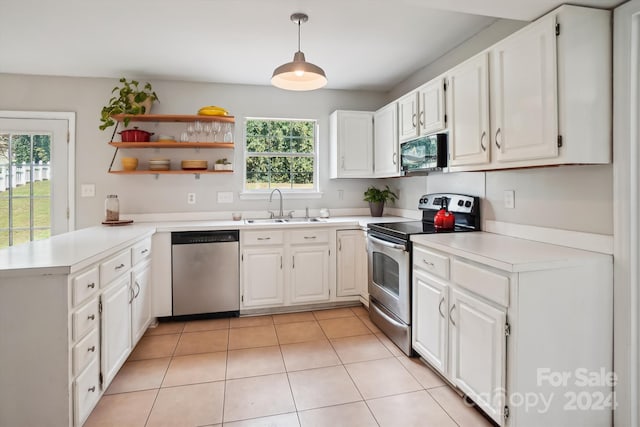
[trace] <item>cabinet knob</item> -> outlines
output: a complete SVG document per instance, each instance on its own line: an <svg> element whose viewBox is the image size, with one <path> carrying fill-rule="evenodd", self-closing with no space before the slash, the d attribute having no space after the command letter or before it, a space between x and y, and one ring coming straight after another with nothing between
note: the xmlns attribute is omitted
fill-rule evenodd
<svg viewBox="0 0 640 427"><path fill-rule="evenodd" d="M95 288L95 284L96 283L92 282L88 284L87 283L87 287L92 289Z"/></svg>
<svg viewBox="0 0 640 427"><path fill-rule="evenodd" d="M86 318L89 320L93 320L95 319L95 315L93 314L90 315Z"/></svg>
<svg viewBox="0 0 640 427"><path fill-rule="evenodd" d="M318 237L316 236L304 236L304 239L315 239Z"/></svg>
<svg viewBox="0 0 640 427"><path fill-rule="evenodd" d="M257 240L260 241L264 241L269 240L272 238L270 237L258 237Z"/></svg>
<svg viewBox="0 0 640 427"><path fill-rule="evenodd" d="M141 251L141 254L145 254L145 253L149 252L149 249L145 249Z"/></svg>
<svg viewBox="0 0 640 427"><path fill-rule="evenodd" d="M115 267L115 269L116 271L120 269L125 267L125 266L122 262L121 264Z"/></svg>
<svg viewBox="0 0 640 427"><path fill-rule="evenodd" d="M90 346L92 347L89 347L87 351L90 352L95 352L95 346Z"/></svg>
<svg viewBox="0 0 640 427"><path fill-rule="evenodd" d="M428 261L424 259L423 258L423 263L430 267L435 267L435 264L432 262Z"/></svg>
<svg viewBox="0 0 640 427"><path fill-rule="evenodd" d="M93 386L89 388L88 387L88 392L95 392L96 388L97 387Z"/></svg>

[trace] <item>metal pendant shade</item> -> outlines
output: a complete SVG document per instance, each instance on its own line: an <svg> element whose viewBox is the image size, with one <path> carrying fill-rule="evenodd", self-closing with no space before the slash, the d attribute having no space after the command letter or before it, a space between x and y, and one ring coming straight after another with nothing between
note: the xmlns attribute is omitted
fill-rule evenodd
<svg viewBox="0 0 640 427"><path fill-rule="evenodd" d="M306 62L304 53L300 49L300 27L302 22L306 22L308 18L307 14L298 13L291 15L291 21L298 24L298 50L294 55L293 61L282 65L276 68L273 73L271 80L272 85L286 90L303 91L319 89L327 84L327 79L324 71L316 65Z"/></svg>

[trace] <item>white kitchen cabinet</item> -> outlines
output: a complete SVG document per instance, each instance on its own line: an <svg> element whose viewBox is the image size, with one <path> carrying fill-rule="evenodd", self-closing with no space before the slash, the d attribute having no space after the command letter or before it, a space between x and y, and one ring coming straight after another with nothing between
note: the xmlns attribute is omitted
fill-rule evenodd
<svg viewBox="0 0 640 427"><path fill-rule="evenodd" d="M449 165L453 166L489 164L490 160L490 148L491 138L489 100L489 68L488 53L484 52L461 64L448 72L447 104L449 111L448 129L449 133L448 145L449 151Z"/></svg>
<svg viewBox="0 0 640 427"><path fill-rule="evenodd" d="M290 252L291 256L290 284L291 294L291 303L307 303L325 301L329 301L329 249L328 244L318 244L320 245L298 246L292 247Z"/></svg>
<svg viewBox="0 0 640 427"><path fill-rule="evenodd" d="M419 134L418 118L419 110L418 91L414 91L398 99L398 124L399 142L404 142L416 138Z"/></svg>
<svg viewBox="0 0 640 427"><path fill-rule="evenodd" d="M398 103L394 102L378 110L374 114L374 177L392 177L400 175L399 143L398 140Z"/></svg>
<svg viewBox="0 0 640 427"><path fill-rule="evenodd" d="M101 298L101 368L103 380L103 390L107 388L130 353L132 348L131 331L131 302L133 298L133 293L130 285L131 279L128 274L108 286Z"/></svg>
<svg viewBox="0 0 640 427"><path fill-rule="evenodd" d="M613 263L612 256L489 233L478 232L413 236L413 348L451 383L472 400L498 424L507 427L549 425L611 426L611 407L606 404L584 407L580 410L566 410L572 396L592 399L602 397L602 402L614 401L612 384L602 381L586 383L577 376L599 378L612 370ZM534 396L545 398L549 405L528 406L519 404L519 399ZM569 380L560 384L550 379L554 375L564 375ZM441 338L444 330L448 340L443 352ZM444 320L449 324L445 327L440 324Z"/></svg>
<svg viewBox="0 0 640 427"><path fill-rule="evenodd" d="M428 275L425 271L416 267L413 272L413 294L412 347L438 371L446 375L448 367L448 330L449 326L447 314L447 310L449 305L448 294L449 285L445 282Z"/></svg>
<svg viewBox="0 0 640 427"><path fill-rule="evenodd" d="M438 77L418 88L418 103L419 111L417 121L419 129L419 135L426 135L442 131L447 128L447 118L445 108L445 87L446 83L444 78Z"/></svg>
<svg viewBox="0 0 640 427"><path fill-rule="evenodd" d="M504 395L497 391L505 389L506 357L506 339L505 335L506 315L506 308L496 308L470 293L457 288L452 288L449 314L451 331L450 336L451 366L450 375L455 385L477 404L494 420L500 419L503 415L503 410L505 403Z"/></svg>
<svg viewBox="0 0 640 427"><path fill-rule="evenodd" d="M373 176L373 112L336 110L330 116L330 178L367 178Z"/></svg>
<svg viewBox="0 0 640 427"><path fill-rule="evenodd" d="M151 266L150 261L146 261L135 267L132 276L130 285L133 298L131 304L131 328L132 348L136 344L145 332L151 321L151 291L150 286Z"/></svg>
<svg viewBox="0 0 640 427"><path fill-rule="evenodd" d="M263 246L259 247L251 247L243 249L241 258L242 266L242 296L241 300L242 306L247 308L262 307L280 306L284 304L284 285L283 264L284 250L282 246Z"/></svg>
<svg viewBox="0 0 640 427"><path fill-rule="evenodd" d="M366 232L359 230L338 230L337 235L337 296L341 297L346 296L360 296L362 301L368 305L368 278L367 261Z"/></svg>
<svg viewBox="0 0 640 427"><path fill-rule="evenodd" d="M492 66L491 70L492 104L494 110L492 140L495 151L496 162L504 162L558 157L558 120L556 34L556 16L548 16L526 27L515 36L496 44L491 50Z"/></svg>

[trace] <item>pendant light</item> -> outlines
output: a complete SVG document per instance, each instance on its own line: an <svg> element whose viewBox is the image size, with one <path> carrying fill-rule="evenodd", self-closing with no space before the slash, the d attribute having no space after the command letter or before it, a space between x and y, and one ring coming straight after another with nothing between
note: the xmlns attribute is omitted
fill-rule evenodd
<svg viewBox="0 0 640 427"><path fill-rule="evenodd" d="M311 63L306 62L304 53L300 49L300 24L308 21L308 16L303 13L295 13L290 16L291 21L298 24L298 50L294 55L293 61L282 65L276 68L271 79L271 84L285 90L303 91L319 89L327 84L327 79L324 71L319 67Z"/></svg>

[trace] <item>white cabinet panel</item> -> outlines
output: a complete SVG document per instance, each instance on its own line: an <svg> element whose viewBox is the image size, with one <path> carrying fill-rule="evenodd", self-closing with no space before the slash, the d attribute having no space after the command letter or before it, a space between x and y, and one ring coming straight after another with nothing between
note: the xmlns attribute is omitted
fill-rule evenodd
<svg viewBox="0 0 640 427"><path fill-rule="evenodd" d="M329 280L328 276L329 266L329 249L327 245L315 245L313 246L305 246L293 247L291 250L291 303L305 303L323 301L329 300Z"/></svg>
<svg viewBox="0 0 640 427"><path fill-rule="evenodd" d="M243 292L242 303L243 307L254 307L275 306L284 304L283 261L284 251L282 247L265 247L255 248L245 248L242 252L242 272Z"/></svg>
<svg viewBox="0 0 640 427"><path fill-rule="evenodd" d="M366 237L364 232L360 230L346 230L337 232L337 297L358 295L367 300L368 298L367 285L367 264Z"/></svg>
<svg viewBox="0 0 640 427"><path fill-rule="evenodd" d="M149 261L132 271L132 279L131 286L133 294L133 299L131 305L132 348L136 344L145 332L151 321L151 305L150 282L150 275L151 267Z"/></svg>
<svg viewBox="0 0 640 427"><path fill-rule="evenodd" d="M416 91L404 96L398 100L398 123L399 141L402 142L410 140L418 136L419 135L418 118L418 92Z"/></svg>
<svg viewBox="0 0 640 427"><path fill-rule="evenodd" d="M451 293L451 305L449 312L451 331L451 373L454 384L472 399L489 415L496 420L501 420L504 405L504 395L496 391L505 390L506 358L506 339L505 335L506 309L498 309L461 290L454 288Z"/></svg>
<svg viewBox="0 0 640 427"><path fill-rule="evenodd" d="M330 178L365 178L373 176L373 113L360 111L339 111L332 112L330 119L330 147L331 153Z"/></svg>
<svg viewBox="0 0 640 427"><path fill-rule="evenodd" d="M398 104L395 102L386 106L375 112L374 117L374 173L375 177L386 177L399 176L400 172L399 157L398 126Z"/></svg>
<svg viewBox="0 0 640 427"><path fill-rule="evenodd" d="M493 115L492 120L492 140L497 162L503 162L558 157L558 109L557 86L556 35L556 21L554 16L549 16L527 27L516 35L496 44L491 50L491 78Z"/></svg>
<svg viewBox="0 0 640 427"><path fill-rule="evenodd" d="M128 356L131 350L131 302L133 294L130 285L130 276L126 275L111 286L103 294L101 300L102 305L101 322L102 327L101 334L101 360L103 379L103 388L106 389Z"/></svg>
<svg viewBox="0 0 640 427"><path fill-rule="evenodd" d="M441 131L446 128L445 97L445 82L443 78L437 78L432 80L418 89L419 97L419 112L418 119L420 135L425 135Z"/></svg>
<svg viewBox="0 0 640 427"><path fill-rule="evenodd" d="M449 85L447 90L449 114L449 165L453 167L464 165L488 164L490 160L490 152L491 132L489 118L489 66L488 53L482 53L448 72Z"/></svg>

